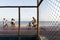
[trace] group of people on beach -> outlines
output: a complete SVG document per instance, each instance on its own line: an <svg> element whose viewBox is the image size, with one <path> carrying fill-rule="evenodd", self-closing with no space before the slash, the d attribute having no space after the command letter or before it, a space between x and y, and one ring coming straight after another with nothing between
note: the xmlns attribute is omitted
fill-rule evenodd
<svg viewBox="0 0 60 40"><path fill-rule="evenodd" d="M31 17L33 18L33 20L29 22L29 27L36 27L36 21L35 17ZM3 18L3 26L4 28L8 27L7 20L6 18ZM12 18L11 21L11 27L15 27L15 19Z"/></svg>
<svg viewBox="0 0 60 40"><path fill-rule="evenodd" d="M3 26L4 28L8 27L7 20L6 18L3 18ZM15 27L15 19L12 18L11 21L11 27Z"/></svg>
<svg viewBox="0 0 60 40"><path fill-rule="evenodd" d="M29 27L36 27L37 23L36 24L36 19L37 18L33 17L32 16L33 20L29 22Z"/></svg>

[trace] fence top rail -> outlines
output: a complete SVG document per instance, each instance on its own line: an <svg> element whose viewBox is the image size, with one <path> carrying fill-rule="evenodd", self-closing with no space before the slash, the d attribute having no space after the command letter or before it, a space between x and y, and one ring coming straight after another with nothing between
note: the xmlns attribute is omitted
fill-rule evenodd
<svg viewBox="0 0 60 40"><path fill-rule="evenodd" d="M38 6L0 6L0 8L37 8L39 5L40 7L40 5L43 0L42 0L36 5ZM39 0L37 0L37 1L38 1Z"/></svg>
<svg viewBox="0 0 60 40"><path fill-rule="evenodd" d="M37 6L0 6L0 8L20 8L18 7L23 8L37 8Z"/></svg>

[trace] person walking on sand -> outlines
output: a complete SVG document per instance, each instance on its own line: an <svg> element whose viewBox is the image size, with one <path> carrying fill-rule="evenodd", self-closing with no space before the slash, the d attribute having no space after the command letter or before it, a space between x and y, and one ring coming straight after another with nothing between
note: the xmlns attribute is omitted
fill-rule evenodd
<svg viewBox="0 0 60 40"><path fill-rule="evenodd" d="M11 21L11 27L15 27L15 19L12 18Z"/></svg>
<svg viewBox="0 0 60 40"><path fill-rule="evenodd" d="M7 21L4 17L3 19L3 25L4 29L6 27L8 27L7 22Z"/></svg>

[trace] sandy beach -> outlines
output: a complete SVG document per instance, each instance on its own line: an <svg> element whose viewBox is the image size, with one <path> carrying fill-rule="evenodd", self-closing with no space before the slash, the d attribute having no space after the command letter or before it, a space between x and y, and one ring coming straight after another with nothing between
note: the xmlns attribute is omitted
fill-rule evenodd
<svg viewBox="0 0 60 40"><path fill-rule="evenodd" d="M3 25L0 26L0 35L18 35L18 25L16 24L17 25L13 28L12 26L11 28L11 24L10 26L9 24L7 28L3 28ZM37 33L36 34L37 30L36 29L28 27L27 25L20 25L20 35L36 35Z"/></svg>
<svg viewBox="0 0 60 40"><path fill-rule="evenodd" d="M53 39L57 37L59 37L60 33L60 27L58 26L40 26L40 35L47 38L48 39L54 38ZM10 27L12 26L11 25L6 28L3 28L2 24L0 27L0 35L3 36L1 35L5 36L3 35L8 36L14 35L12 36L17 35L18 35L18 27L17 23L15 28ZM37 35L37 28L33 28L29 27L26 25L20 25L20 35Z"/></svg>
<svg viewBox="0 0 60 40"><path fill-rule="evenodd" d="M50 40L60 40L60 26L46 26L48 27L44 26L40 28L40 35L46 38L45 40L47 39Z"/></svg>

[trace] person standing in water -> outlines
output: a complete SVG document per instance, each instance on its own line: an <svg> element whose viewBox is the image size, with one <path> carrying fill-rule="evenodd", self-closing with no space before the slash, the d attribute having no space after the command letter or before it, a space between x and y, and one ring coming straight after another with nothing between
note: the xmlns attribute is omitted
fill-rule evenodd
<svg viewBox="0 0 60 40"><path fill-rule="evenodd" d="M11 21L11 27L15 27L15 19L12 18Z"/></svg>
<svg viewBox="0 0 60 40"><path fill-rule="evenodd" d="M3 25L4 29L6 27L8 27L7 22L7 21L4 17L3 19Z"/></svg>

